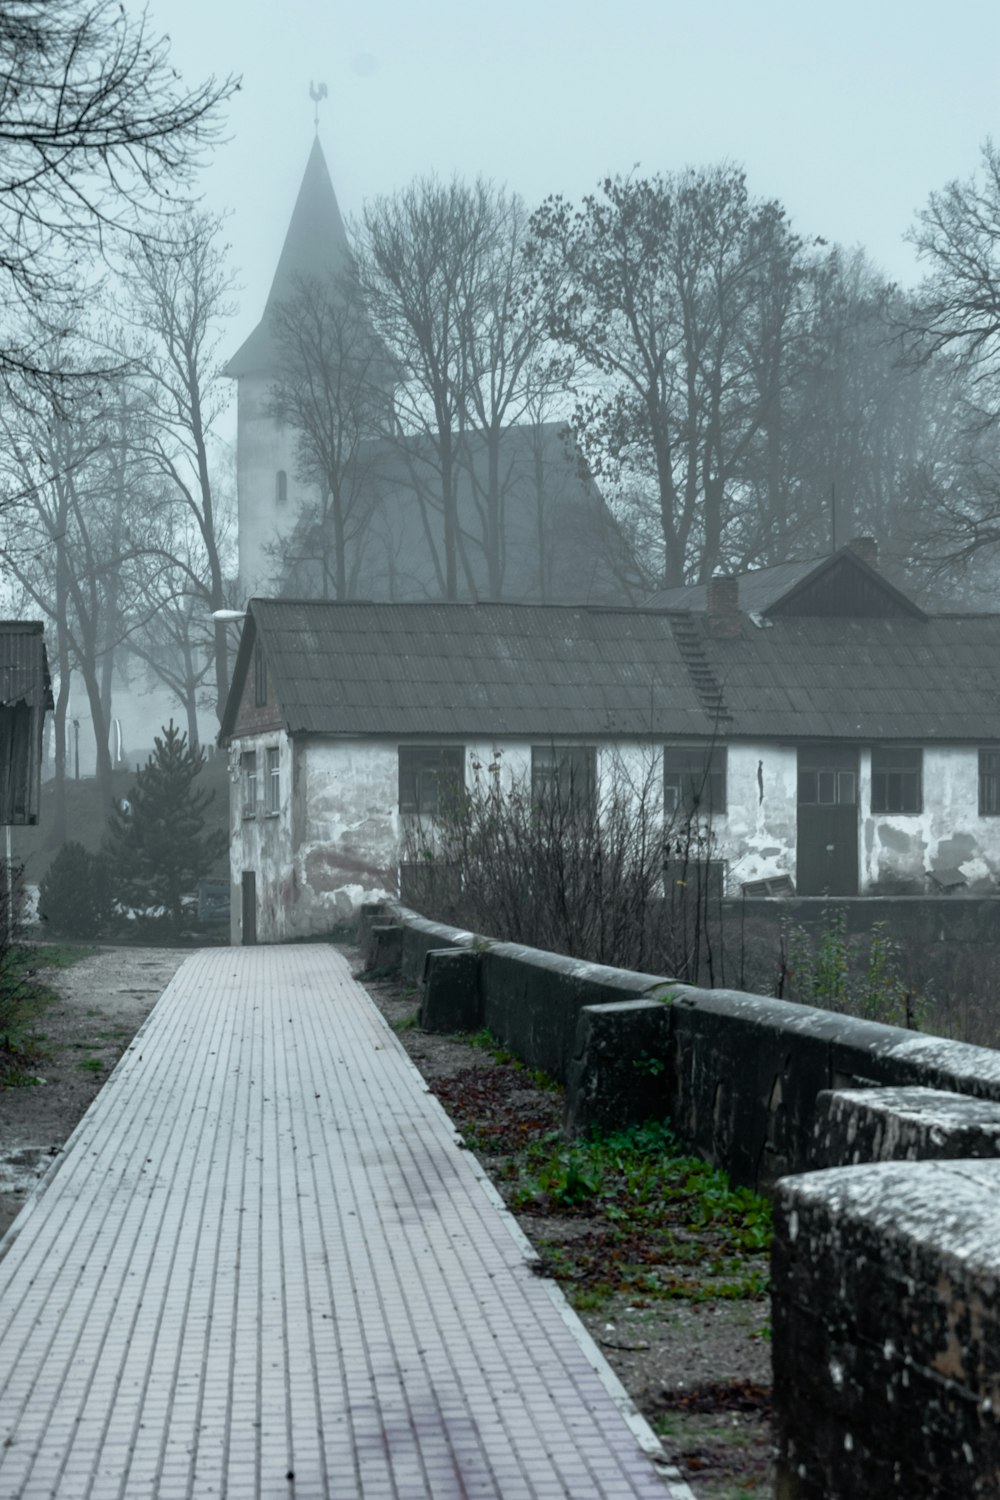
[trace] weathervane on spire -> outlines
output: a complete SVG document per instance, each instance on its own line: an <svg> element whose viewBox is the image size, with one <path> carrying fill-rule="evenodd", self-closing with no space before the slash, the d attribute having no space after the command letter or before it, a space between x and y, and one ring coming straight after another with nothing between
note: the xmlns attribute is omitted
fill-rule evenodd
<svg viewBox="0 0 1000 1500"><path fill-rule="evenodd" d="M320 101L328 98L328 92L327 85L321 81L317 86L311 80L310 85L310 96L313 101L315 106L314 119L314 126L318 135L319 112L318 107Z"/></svg>

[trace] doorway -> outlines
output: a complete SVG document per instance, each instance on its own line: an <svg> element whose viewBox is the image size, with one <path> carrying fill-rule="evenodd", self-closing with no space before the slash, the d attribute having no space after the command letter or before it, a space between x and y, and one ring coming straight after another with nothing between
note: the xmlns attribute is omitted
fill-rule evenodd
<svg viewBox="0 0 1000 1500"><path fill-rule="evenodd" d="M257 920L256 881L254 871L243 871L241 892L242 896L242 923L241 927L242 937L242 945L257 945Z"/></svg>
<svg viewBox="0 0 1000 1500"><path fill-rule="evenodd" d="M798 748L796 882L798 894L808 896L849 896L858 894L858 751L856 746L819 745Z"/></svg>

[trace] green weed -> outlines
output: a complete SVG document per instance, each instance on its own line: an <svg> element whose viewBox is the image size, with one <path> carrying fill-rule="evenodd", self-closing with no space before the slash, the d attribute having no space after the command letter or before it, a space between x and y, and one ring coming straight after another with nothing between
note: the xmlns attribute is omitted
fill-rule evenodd
<svg viewBox="0 0 1000 1500"><path fill-rule="evenodd" d="M463 1038L469 1045L480 1049L489 1053L497 1063L522 1067L520 1060L488 1029L484 1028L474 1033L469 1033Z"/></svg>
<svg viewBox="0 0 1000 1500"><path fill-rule="evenodd" d="M36 1074L17 1067L12 1067L0 1071L0 1089L40 1086L46 1081Z"/></svg>
<svg viewBox="0 0 1000 1500"><path fill-rule="evenodd" d="M520 1153L508 1174L507 1196L514 1208L587 1217L602 1240L600 1251L582 1242L546 1250L549 1273L581 1290L592 1291L597 1283L649 1298L682 1298L692 1301L759 1299L768 1289L765 1255L770 1245L772 1227L770 1203L748 1189L732 1187L726 1174L683 1152L666 1124L653 1122L616 1132L595 1133L568 1146L558 1133L544 1138Z"/></svg>
<svg viewBox="0 0 1000 1500"><path fill-rule="evenodd" d="M102 1072L105 1066L103 1060L93 1057L79 1060L78 1066L81 1070L96 1074Z"/></svg>

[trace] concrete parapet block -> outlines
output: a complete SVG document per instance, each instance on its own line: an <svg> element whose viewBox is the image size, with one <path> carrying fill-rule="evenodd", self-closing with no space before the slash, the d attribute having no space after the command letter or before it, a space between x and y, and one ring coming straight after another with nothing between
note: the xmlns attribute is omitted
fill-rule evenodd
<svg viewBox="0 0 1000 1500"><path fill-rule="evenodd" d="M885 1161L910 1161L1000 1157L1000 1103L922 1087L892 1087L854 1090L824 1090L817 1095L814 1135L814 1166L821 1168Z"/></svg>
<svg viewBox="0 0 1000 1500"><path fill-rule="evenodd" d="M778 1463L775 1493L779 1500L854 1500L858 1496L934 1500L1000 1495L1000 1161L886 1162L824 1171L782 1180L777 1186L772 1274L774 1393Z"/></svg>
<svg viewBox="0 0 1000 1500"><path fill-rule="evenodd" d="M480 952L472 949L443 949L427 951L425 958L423 994L420 1009L420 1025L424 1031L449 1033L478 1031L482 1024L482 1004L480 980Z"/></svg>
<svg viewBox="0 0 1000 1500"><path fill-rule="evenodd" d="M595 1126L607 1129L648 1119L664 1119L667 1113L667 1060L670 1043L670 1006L658 1000L636 999L583 1007L578 1018L574 1051L567 1076L565 1130L570 1137Z"/></svg>
<svg viewBox="0 0 1000 1500"><path fill-rule="evenodd" d="M358 909L357 922L357 944L362 950L366 950L371 927L376 923L385 919L388 909L385 903L380 901L363 902Z"/></svg>
<svg viewBox="0 0 1000 1500"><path fill-rule="evenodd" d="M365 951L365 967L366 971L398 972L401 967L403 944L403 927L397 924L375 923L369 929L368 940Z"/></svg>

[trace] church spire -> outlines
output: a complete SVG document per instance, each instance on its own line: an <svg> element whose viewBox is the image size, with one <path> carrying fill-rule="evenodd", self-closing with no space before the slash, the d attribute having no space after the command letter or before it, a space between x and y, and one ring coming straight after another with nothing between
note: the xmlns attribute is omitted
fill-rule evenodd
<svg viewBox="0 0 1000 1500"><path fill-rule="evenodd" d="M261 321L224 368L224 374L233 378L252 373L272 372L275 362L269 316L274 307L294 295L296 282L302 278L327 278L345 264L349 251L349 242L321 145L317 134L312 146Z"/></svg>

